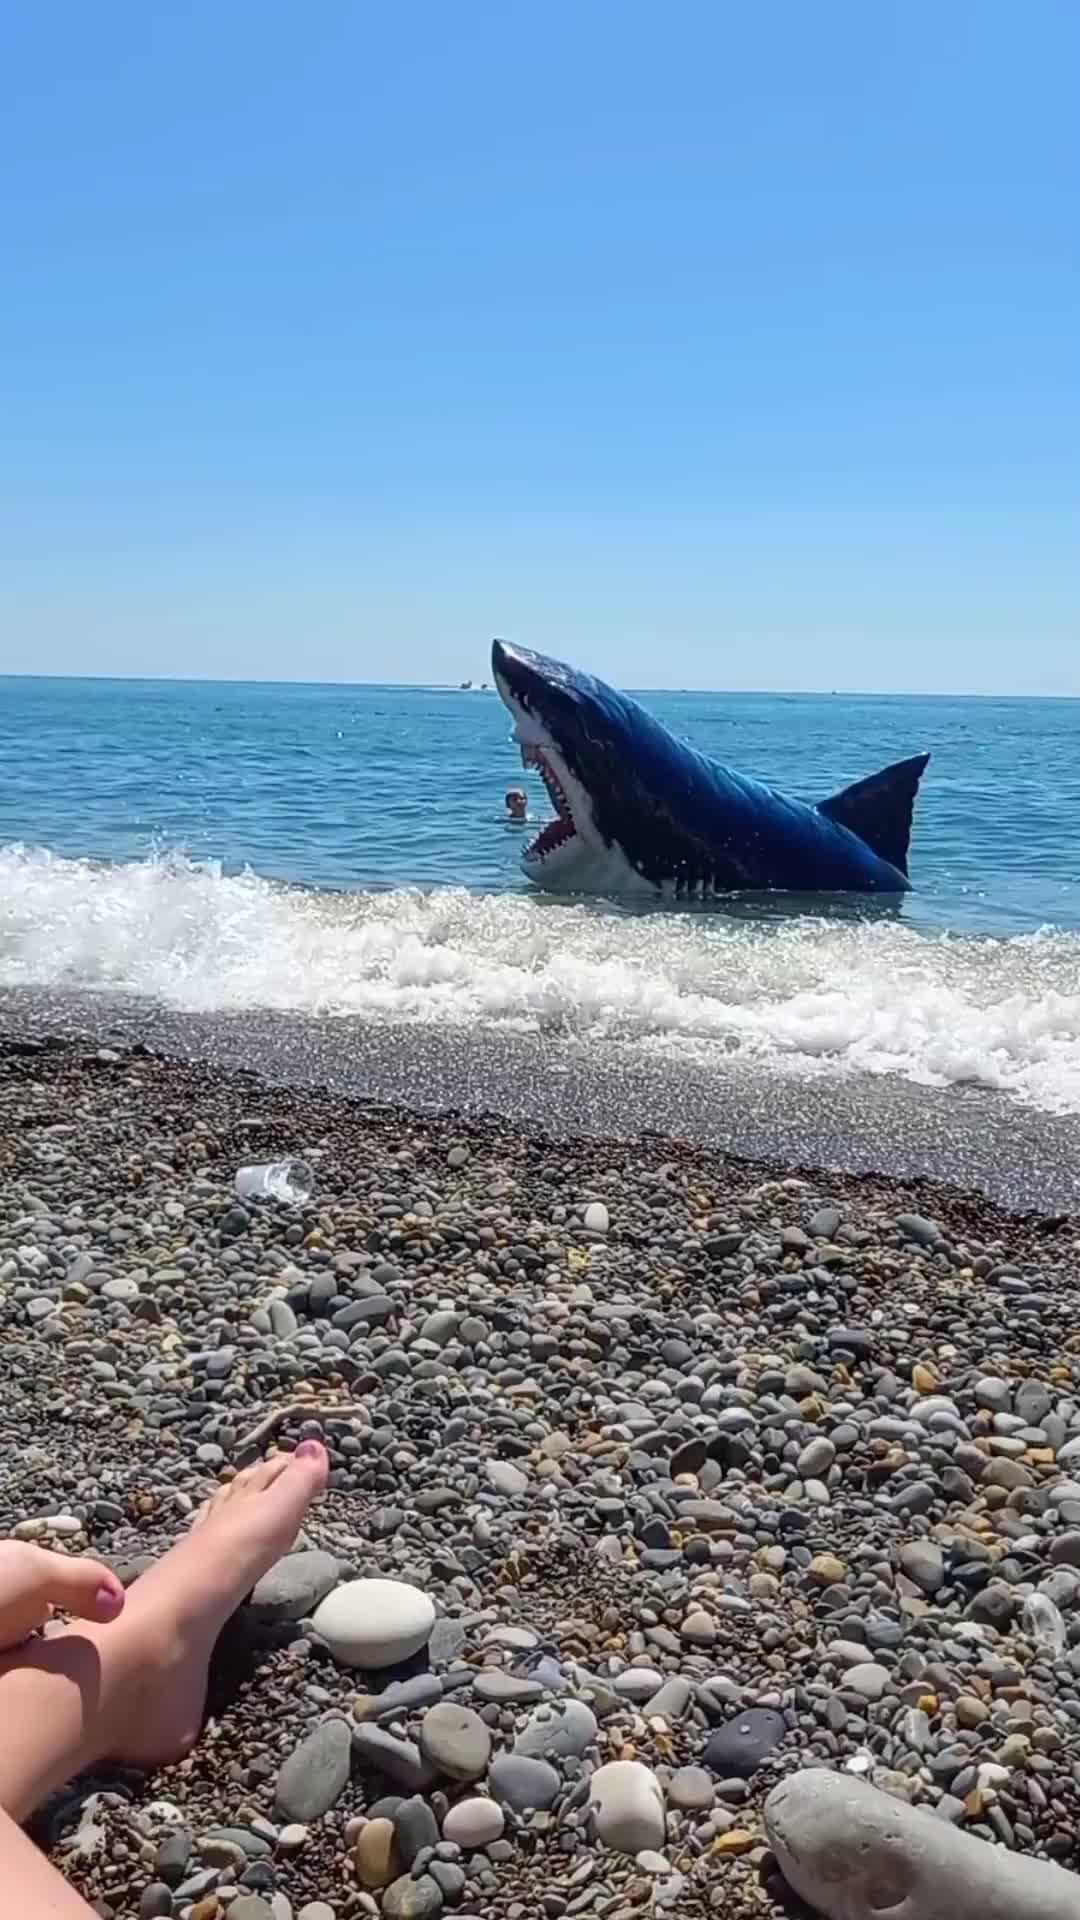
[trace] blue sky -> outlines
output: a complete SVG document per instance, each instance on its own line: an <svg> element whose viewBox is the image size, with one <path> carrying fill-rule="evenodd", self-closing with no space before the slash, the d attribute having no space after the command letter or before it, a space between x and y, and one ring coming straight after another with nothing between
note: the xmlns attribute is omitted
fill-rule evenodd
<svg viewBox="0 0 1080 1920"><path fill-rule="evenodd" d="M0 259L0 670L419 680L480 676L493 632L564 654L630 684L1080 693L1080 144L1074 114L1080 14L1070 0L906 0L544 4L323 4L190 0L182 7L46 0L7 12L0 76Z"/></svg>

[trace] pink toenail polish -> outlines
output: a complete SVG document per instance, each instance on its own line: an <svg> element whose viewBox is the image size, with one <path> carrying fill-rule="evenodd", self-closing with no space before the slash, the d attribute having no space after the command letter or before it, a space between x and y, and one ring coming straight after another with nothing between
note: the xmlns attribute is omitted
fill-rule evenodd
<svg viewBox="0 0 1080 1920"><path fill-rule="evenodd" d="M299 1444L295 1450L295 1457L306 1459L318 1458L322 1450L318 1442L306 1440Z"/></svg>
<svg viewBox="0 0 1080 1920"><path fill-rule="evenodd" d="M125 1594L122 1588L116 1588L102 1584L97 1590L96 1599L99 1611L109 1617L116 1617L123 1609L125 1602Z"/></svg>

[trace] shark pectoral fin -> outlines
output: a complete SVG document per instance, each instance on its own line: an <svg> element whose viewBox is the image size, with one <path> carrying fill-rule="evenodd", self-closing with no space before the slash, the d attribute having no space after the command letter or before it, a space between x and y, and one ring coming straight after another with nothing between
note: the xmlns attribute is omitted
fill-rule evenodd
<svg viewBox="0 0 1080 1920"><path fill-rule="evenodd" d="M906 877L908 870L908 853L914 801L920 779L930 758L928 752L897 763L848 787L818 804L817 811L830 820L855 834L877 855L894 866Z"/></svg>

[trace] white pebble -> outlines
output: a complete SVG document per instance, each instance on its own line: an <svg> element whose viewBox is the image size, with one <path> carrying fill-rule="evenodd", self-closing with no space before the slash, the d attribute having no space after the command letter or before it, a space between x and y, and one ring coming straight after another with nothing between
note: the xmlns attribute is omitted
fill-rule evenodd
<svg viewBox="0 0 1080 1920"><path fill-rule="evenodd" d="M663 1795L658 1780L648 1767L636 1761L614 1761L601 1767L590 1777L589 1800L593 1813L597 1838L615 1850L635 1857L643 1851L659 1851L665 1836L665 1813Z"/></svg>
<svg viewBox="0 0 1080 1920"><path fill-rule="evenodd" d="M311 1619L314 1629L341 1665L373 1670L393 1666L410 1658L427 1644L435 1621L435 1607L427 1595L412 1586L390 1580L358 1579L341 1585L321 1602Z"/></svg>

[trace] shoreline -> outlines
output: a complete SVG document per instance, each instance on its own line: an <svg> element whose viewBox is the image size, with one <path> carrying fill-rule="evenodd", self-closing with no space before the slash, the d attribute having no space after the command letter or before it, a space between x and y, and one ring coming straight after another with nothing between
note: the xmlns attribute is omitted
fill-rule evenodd
<svg viewBox="0 0 1080 1920"><path fill-rule="evenodd" d="M199 1498L246 1461L257 1429L265 1446L324 1438L333 1474L300 1542L329 1557L336 1578L389 1576L430 1594L440 1618L426 1658L384 1676L340 1667L301 1611L272 1625L242 1609L218 1652L209 1726L192 1759L147 1781L103 1772L50 1802L35 1831L102 1914L221 1920L244 1894L260 1920L300 1920L309 1901L342 1920L410 1911L361 1877L365 1823L419 1797L436 1836L452 1806L477 1793L501 1799L503 1836L477 1853L443 1840L421 1911L490 1920L579 1910L630 1920L656 1900L687 1920L779 1920L786 1908L762 1822L769 1789L800 1767L869 1765L876 1781L984 1840L1076 1867L1080 1812L1080 1493L1069 1477L1080 1450L1079 1223L1019 1217L977 1193L868 1175L792 1175L687 1143L543 1137L505 1121L396 1109L117 1046L8 1040L0 1061L0 1529L102 1555L128 1580L182 1529ZM670 1820L648 1866L599 1844L585 1814L590 1769L631 1754L660 1784ZM466 1706L483 1722L489 1757L469 1787L425 1773L417 1758L432 1700ZM235 1204L235 1168L285 1152L312 1158L317 1189L300 1212ZM352 1764L326 1808L277 1799L296 1751L346 1720ZM1067 1639L1055 1658L1028 1631L1025 1601L1052 1595ZM545 1772L510 1785L521 1742L541 1742ZM550 1745L566 1700L573 1700L581 1747ZM169 1882L178 1826L187 1837L181 1878ZM539 1780L552 1801L530 1813Z"/></svg>
<svg viewBox="0 0 1080 1920"><path fill-rule="evenodd" d="M652 1135L764 1167L796 1167L822 1178L860 1175L981 1194L1010 1214L1080 1215L1080 1115L1056 1115L1021 1105L1009 1096L971 1089L928 1089L896 1078L820 1076L675 1056L615 1042L597 1044L514 1031L366 1022L254 1011L242 1014L179 1014L140 997L71 990L0 990L0 1037L55 1040L76 1046L134 1046L214 1072L254 1071L269 1088L315 1092L430 1115L458 1116L536 1133L538 1114L550 1139L628 1142Z"/></svg>

